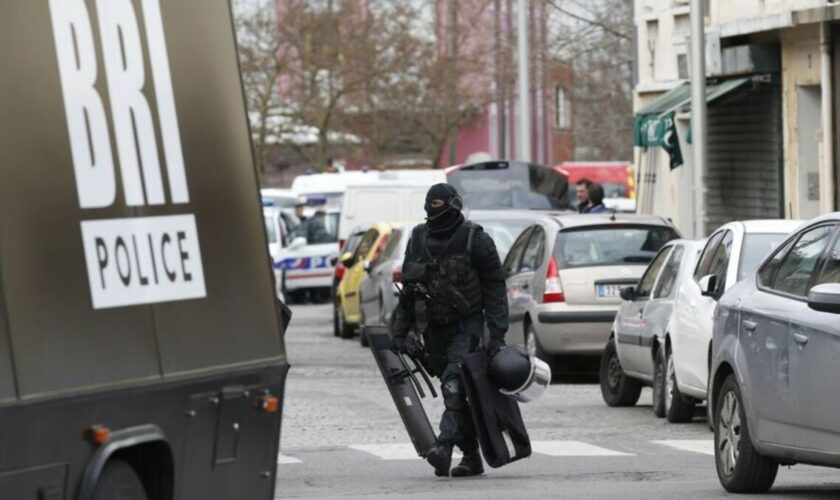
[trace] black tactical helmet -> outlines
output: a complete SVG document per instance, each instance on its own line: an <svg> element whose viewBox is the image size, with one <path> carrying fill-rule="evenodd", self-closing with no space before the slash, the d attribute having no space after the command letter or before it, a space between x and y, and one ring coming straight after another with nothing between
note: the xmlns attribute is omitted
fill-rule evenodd
<svg viewBox="0 0 840 500"><path fill-rule="evenodd" d="M512 397L521 402L528 402L539 398L551 381L551 371L547 364L535 357L531 357L523 347L518 345L502 348L490 361L488 368L488 375L491 381L497 385L501 393Z"/></svg>
<svg viewBox="0 0 840 500"><path fill-rule="evenodd" d="M512 345L502 349L491 359L488 371L490 379L501 389L508 391L514 391L525 384L530 376L531 372L531 363L528 354L524 348L518 345Z"/></svg>

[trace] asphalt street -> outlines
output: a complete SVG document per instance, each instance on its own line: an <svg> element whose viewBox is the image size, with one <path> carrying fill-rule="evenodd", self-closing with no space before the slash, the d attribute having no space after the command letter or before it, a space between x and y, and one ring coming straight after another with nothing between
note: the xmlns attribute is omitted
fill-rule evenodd
<svg viewBox="0 0 840 500"><path fill-rule="evenodd" d="M701 409L691 424L675 425L654 417L650 407L651 391L644 391L638 407L609 409L602 401L597 383L553 383L541 400L520 406L535 450L532 456L499 469L487 469L483 476L465 479L435 478L429 465L417 458L369 350L361 347L358 339L342 340L333 336L331 305L293 306L294 315L285 339L291 367L287 383L275 498L327 498L350 497L377 498L554 498L583 499L720 498L728 496L720 487L714 468L712 436ZM781 468L774 489L762 498L811 499L840 498L840 470L804 466ZM442 410L441 400L427 398L425 405L435 426Z"/></svg>

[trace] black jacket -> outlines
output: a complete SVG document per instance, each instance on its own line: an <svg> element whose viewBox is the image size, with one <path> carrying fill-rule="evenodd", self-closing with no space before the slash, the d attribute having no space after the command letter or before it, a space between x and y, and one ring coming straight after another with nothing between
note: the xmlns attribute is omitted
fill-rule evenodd
<svg viewBox="0 0 840 500"><path fill-rule="evenodd" d="M471 246L471 262L477 273L481 284L484 316L492 338L503 338L509 326L507 301L504 271L494 243L490 236L477 226ZM405 336L415 322L415 302L418 297L406 288L401 295L396 314L394 336ZM436 236L428 233L427 242L429 251L436 256L442 252L459 251L446 245L452 235ZM413 261L412 249L416 246L409 242L403 266L405 272L407 262ZM419 226L412 233L412 238L426 230Z"/></svg>

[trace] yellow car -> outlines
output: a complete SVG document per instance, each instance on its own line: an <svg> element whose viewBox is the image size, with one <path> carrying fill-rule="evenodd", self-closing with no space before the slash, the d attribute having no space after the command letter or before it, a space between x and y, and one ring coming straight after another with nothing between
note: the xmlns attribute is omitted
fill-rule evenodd
<svg viewBox="0 0 840 500"><path fill-rule="evenodd" d="M336 333L343 338L348 338L352 337L360 322L360 309L359 290L361 282L367 275L368 264L378 256L384 248L395 225L386 223L377 223L369 228L364 234L354 253L348 253L341 256L341 262L347 268L337 288L336 294L335 315L334 313Z"/></svg>

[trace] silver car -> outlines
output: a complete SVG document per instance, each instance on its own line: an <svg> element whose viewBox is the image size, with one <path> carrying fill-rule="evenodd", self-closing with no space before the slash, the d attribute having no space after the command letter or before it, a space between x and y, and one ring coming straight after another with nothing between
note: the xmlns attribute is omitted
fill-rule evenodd
<svg viewBox="0 0 840 500"><path fill-rule="evenodd" d="M507 337L508 343L524 344L532 352L551 365L556 355L588 356L594 360L601 354L609 338L616 313L621 304L620 291L630 285L635 285L650 262L666 242L680 237L675 228L661 217L618 214L537 214L535 224L525 230L514 243L504 263L511 325Z"/></svg>
<svg viewBox="0 0 840 500"><path fill-rule="evenodd" d="M703 241L675 240L666 244L654 258L635 287L628 287L621 292L624 302L616 315L612 333L601 359L600 383L603 400L610 406L632 406L638 401L643 385L653 386L653 410L656 417L664 417L665 404L664 391L665 386L663 344L680 283L690 276L703 245Z"/></svg>
<svg viewBox="0 0 840 500"><path fill-rule="evenodd" d="M795 232L749 276L728 290L721 298L714 314L712 372L709 393L715 433L715 454L718 476L725 489L731 492L765 492L773 485L779 464L806 463L840 468L840 399L836 395L840 379L840 213L817 218Z"/></svg>

